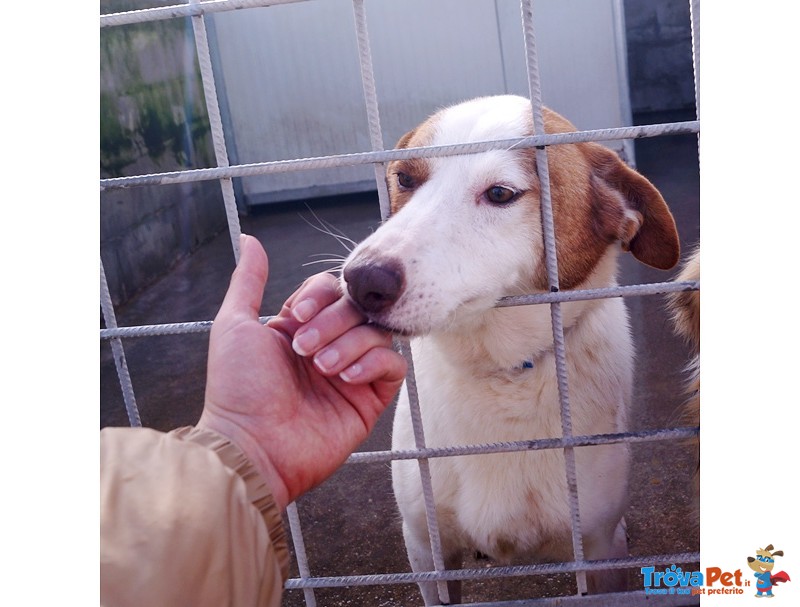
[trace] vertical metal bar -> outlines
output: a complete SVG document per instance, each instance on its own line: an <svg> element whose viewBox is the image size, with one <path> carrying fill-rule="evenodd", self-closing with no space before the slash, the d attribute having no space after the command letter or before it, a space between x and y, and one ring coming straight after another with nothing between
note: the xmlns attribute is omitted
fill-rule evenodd
<svg viewBox="0 0 800 607"><path fill-rule="evenodd" d="M367 26L366 13L363 0L353 0L353 6L362 83L367 114L368 124L372 151L383 151L384 149L376 86ZM375 163L374 168L379 200L381 216L384 220L388 217L390 212L388 190L385 175L386 169L384 163Z"/></svg>
<svg viewBox="0 0 800 607"><path fill-rule="evenodd" d="M287 507L286 512L289 523L295 554L298 564L299 575L301 580L312 577L309 566L297 508L296 502L291 502ZM316 607L316 600L313 588L303 588L304 596L307 607Z"/></svg>
<svg viewBox="0 0 800 607"><path fill-rule="evenodd" d="M417 458L419 468L425 506L425 511L435 572L441 572L445 570L441 539L435 508L429 462L427 458ZM408 373L405 386L408 394L410 412L416 449L424 449L426 444L413 363L410 344L408 340L398 340L401 352L408 364ZM449 593L446 581L437 581L437 590L442 604L449 604Z"/></svg>
<svg viewBox="0 0 800 607"><path fill-rule="evenodd" d="M215 82L222 124L222 129L225 134L225 145L229 162L233 165L241 164L238 153L233 120L226 85L222 59L219 47L219 41L214 12L205 15L205 21L212 68ZM247 209L242 178L233 178L232 182L237 208L241 214L247 214Z"/></svg>
<svg viewBox="0 0 800 607"><path fill-rule="evenodd" d="M694 79L696 106L696 116L699 121L700 115L700 0L689 0L693 63Z"/></svg>
<svg viewBox="0 0 800 607"><path fill-rule="evenodd" d="M503 44L503 39L501 23L500 10L498 3L501 0L494 0L494 11L496 23L496 29L499 53L503 79L503 92L507 94L510 93L508 79L505 50Z"/></svg>
<svg viewBox="0 0 800 607"><path fill-rule="evenodd" d="M615 31L615 53L618 78L618 86L621 112L623 116L623 125L628 126L633 125L633 118L630 97L630 83L628 65L625 17L623 0L612 0L611 4ZM624 161L632 167L636 167L634 140L626 139L621 142L623 147L622 152Z"/></svg>
<svg viewBox="0 0 800 607"><path fill-rule="evenodd" d="M700 118L700 0L689 0L691 35L692 45L693 67L696 109L695 114L698 121ZM700 133L697 134L698 157L698 164L700 161Z"/></svg>
<svg viewBox="0 0 800 607"><path fill-rule="evenodd" d="M120 338L111 338L111 346L117 372L130 425L134 427L141 427L142 425L126 360L124 349ZM101 258L100 263L100 297L101 309L107 328L118 328L103 263Z"/></svg>
<svg viewBox="0 0 800 607"><path fill-rule="evenodd" d="M536 148L537 169L540 183L540 199L544 238L545 258L550 290L557 293L559 286L555 233L551 200L549 170L546 148ZM542 106L542 100L534 28L532 0L521 0L522 15L528 73L528 79L533 116L534 134L545 134ZM561 409L562 433L565 438L572 437L572 429L569 399L563 326L560 304L555 303L551 305L551 313L557 381L558 385ZM575 560L578 564L584 561L574 448L568 446L564 451L566 476L572 524L572 540ZM587 590L585 571L576 571L578 594L586 594Z"/></svg>
<svg viewBox="0 0 800 607"><path fill-rule="evenodd" d="M353 6L362 82L367 114L372 151L380 151L384 150L375 79L368 33L364 0L353 0ZM438 524L435 507L429 463L427 459L418 459L426 512L426 516L434 565L434 569L438 572L444 571L445 567ZM400 349L408 364L408 376L406 382L415 441L417 448L425 448L424 431L415 380L412 354L409 341L401 341ZM382 218L386 219L390 213L388 190L385 177L385 165L381 163L374 165ZM449 595L446 581L437 581L437 588L441 603L449 603Z"/></svg>
<svg viewBox="0 0 800 607"><path fill-rule="evenodd" d="M194 31L199 65L207 109L217 165L221 167L230 167L225 142L224 133L214 77L211 57L203 14L191 17ZM239 259L239 238L241 232L232 178L224 178L220 181L234 256L237 263ZM197 5L199 0L190 0L190 5Z"/></svg>

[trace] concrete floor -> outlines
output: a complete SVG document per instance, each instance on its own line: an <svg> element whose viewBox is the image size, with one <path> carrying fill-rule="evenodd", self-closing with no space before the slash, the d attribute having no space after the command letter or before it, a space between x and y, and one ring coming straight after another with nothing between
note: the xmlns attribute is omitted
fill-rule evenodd
<svg viewBox="0 0 800 607"><path fill-rule="evenodd" d="M388 464L358 464L345 466L326 483L297 502L312 574L316 576L409 572L390 484ZM290 206L260 208L242 220L242 230L259 238L270 256L271 273L261 313L271 315L307 276L327 268L318 265L304 266L318 254L345 253L338 242L315 227L322 219L356 241L363 238L379 224L376 196L369 194L336 199L316 200ZM635 445L631 504L627 516L631 555L646 555L699 550L699 534L692 512L691 488L694 463L685 445L664 442ZM164 430L195 423L202 408L208 335L132 338L124 344L143 425ZM688 349L673 336L664 312L663 296L628 298L638 353L632 431L679 425L681 369L687 361ZM213 319L223 297L234 262L228 235L223 234L177 265L169 274L117 312L120 326ZM676 217L684 250L699 240L699 175L696 136L684 135L636 141L637 168L660 189ZM574 593L572 576L535 577L464 583L464 602L495 601ZM422 602L415 585L392 585L315 591L319 605L413 605ZM101 426L128 424L108 344L101 344ZM675 273L652 270L625 256L622 266L623 284L666 281ZM389 449L392 411L385 414L361 450ZM286 592L284 605L304 605L302 591ZM631 589L642 589L639 573L630 572ZM650 118L651 123L688 118L684 116L661 116ZM485 562L467 562L466 567L487 567Z"/></svg>

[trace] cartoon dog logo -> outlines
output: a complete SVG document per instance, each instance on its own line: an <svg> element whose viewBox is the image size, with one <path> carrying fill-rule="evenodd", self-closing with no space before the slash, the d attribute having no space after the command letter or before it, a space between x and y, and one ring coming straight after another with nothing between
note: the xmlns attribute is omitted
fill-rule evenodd
<svg viewBox="0 0 800 607"><path fill-rule="evenodd" d="M772 588L775 584L791 581L789 575L783 571L773 574L772 571L775 565L774 556L784 556L783 550L774 550L772 543L765 547L767 548L756 550L756 557L747 557L748 565L755 573L757 580L757 592L756 597L773 597Z"/></svg>

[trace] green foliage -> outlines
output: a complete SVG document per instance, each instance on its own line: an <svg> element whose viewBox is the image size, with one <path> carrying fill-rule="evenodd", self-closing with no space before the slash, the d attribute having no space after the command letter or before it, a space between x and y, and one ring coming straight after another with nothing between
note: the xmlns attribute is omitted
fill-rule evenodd
<svg viewBox="0 0 800 607"><path fill-rule="evenodd" d="M198 164L208 160L206 139L211 131L203 100L191 95L191 91L203 91L196 60L187 66L182 63L186 44L193 44L187 33L188 20L170 20L161 22L101 29L100 173L113 177L125 175L125 168L147 157L155 167L175 168ZM166 64L153 64L154 59Z"/></svg>
<svg viewBox="0 0 800 607"><path fill-rule="evenodd" d="M101 92L100 101L100 159L101 171L113 177L122 175L122 170L136 160L136 155L133 144L133 132L123 127L119 120L119 114L116 97Z"/></svg>

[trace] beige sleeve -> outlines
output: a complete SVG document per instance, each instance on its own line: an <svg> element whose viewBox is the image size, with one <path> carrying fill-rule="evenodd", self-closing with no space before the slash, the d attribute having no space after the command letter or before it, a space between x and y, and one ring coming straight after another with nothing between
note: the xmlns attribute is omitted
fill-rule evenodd
<svg viewBox="0 0 800 607"><path fill-rule="evenodd" d="M219 434L186 427L167 434L144 428L106 428L100 432L100 578L101 604L106 607L141 606L279 606L283 584L288 575L288 547L280 513L264 481L237 447Z"/></svg>

